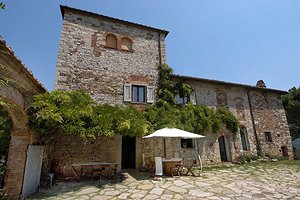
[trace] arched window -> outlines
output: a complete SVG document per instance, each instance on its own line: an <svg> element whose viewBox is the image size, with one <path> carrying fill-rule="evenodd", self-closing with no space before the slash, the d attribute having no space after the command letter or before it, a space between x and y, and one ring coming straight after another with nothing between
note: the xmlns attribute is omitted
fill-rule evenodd
<svg viewBox="0 0 300 200"><path fill-rule="evenodd" d="M128 38L122 38L121 43L121 49L123 50L132 51L132 41Z"/></svg>
<svg viewBox="0 0 300 200"><path fill-rule="evenodd" d="M117 49L117 38L116 36L112 34L108 34L106 37L106 47L114 48Z"/></svg>
<svg viewBox="0 0 300 200"><path fill-rule="evenodd" d="M240 134L242 146L243 151L244 150L249 150L249 144L247 132L246 128L243 126L241 126L240 129Z"/></svg>

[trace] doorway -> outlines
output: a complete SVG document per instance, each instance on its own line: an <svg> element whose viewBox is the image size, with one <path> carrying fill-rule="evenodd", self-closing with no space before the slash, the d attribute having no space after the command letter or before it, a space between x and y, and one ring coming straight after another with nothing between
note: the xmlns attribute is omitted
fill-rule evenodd
<svg viewBox="0 0 300 200"><path fill-rule="evenodd" d="M288 150L287 146L282 146L281 149L283 156L283 157L288 158L289 154L288 156Z"/></svg>
<svg viewBox="0 0 300 200"><path fill-rule="evenodd" d="M135 137L123 136L122 139L122 169L135 169L135 164L136 146L136 139Z"/></svg>
<svg viewBox="0 0 300 200"><path fill-rule="evenodd" d="M221 136L218 138L220 153L221 161L224 162L226 162L231 161L230 154L230 150L227 138L223 137L225 136Z"/></svg>

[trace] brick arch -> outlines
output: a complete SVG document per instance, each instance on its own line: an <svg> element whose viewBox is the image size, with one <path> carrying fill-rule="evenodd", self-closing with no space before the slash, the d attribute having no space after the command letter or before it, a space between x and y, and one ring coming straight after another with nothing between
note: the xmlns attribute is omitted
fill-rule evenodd
<svg viewBox="0 0 300 200"><path fill-rule="evenodd" d="M27 125L28 124L27 109L30 105L35 94L43 93L47 91L33 76L30 72L14 54L14 52L7 46L5 41L0 36L0 80L8 80L8 85L1 85L0 90L0 99L5 103L2 107L8 112L12 121L13 125L11 132L11 138L9 147L9 151L7 159L6 172L4 182L4 199L17 199L21 198L23 180L26 158L26 151L31 142L31 136L30 131Z"/></svg>
<svg viewBox="0 0 300 200"><path fill-rule="evenodd" d="M31 137L30 132L27 126L28 119L26 114L25 114L23 109L16 105L8 101L4 101L10 104L10 106L3 106L3 109L8 112L11 119L13 125L10 136L11 137L10 142L8 155L7 160L7 169L4 180L4 191L6 199L18 199L22 191L22 188L24 173L26 158L26 152L27 148L31 141L30 139Z"/></svg>
<svg viewBox="0 0 300 200"><path fill-rule="evenodd" d="M123 37L121 40L121 49L127 51L132 51L133 49L132 47L133 43L132 45L132 41L131 39L127 37Z"/></svg>

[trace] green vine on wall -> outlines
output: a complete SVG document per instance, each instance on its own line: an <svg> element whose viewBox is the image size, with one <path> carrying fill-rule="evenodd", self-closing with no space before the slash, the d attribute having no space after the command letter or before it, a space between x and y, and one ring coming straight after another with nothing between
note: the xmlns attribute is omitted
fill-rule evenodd
<svg viewBox="0 0 300 200"><path fill-rule="evenodd" d="M190 101L190 96L193 91L192 87L188 84L184 82L174 83L171 79L171 75L173 71L167 64L164 64L159 67L159 79L158 84L159 88L158 93L158 99L156 104L147 108L145 113L146 119L151 123L151 131L157 130L161 128L168 127L178 128L181 129L199 134L204 134L208 132L218 133L222 127L226 127L234 136L237 132L239 127L239 123L236 117L226 108L215 109L202 105L193 105ZM187 103L180 105L175 103L175 95L179 95L179 96L187 99Z"/></svg>
<svg viewBox="0 0 300 200"><path fill-rule="evenodd" d="M88 137L95 138L102 136L110 137L119 134L131 136L142 136L164 127L168 127L179 128L188 131L203 134L210 132L218 133L224 126L233 133L236 133L238 129L238 120L226 109L215 109L202 105L194 105L189 101L189 97L193 90L187 83L183 82L174 84L171 79L172 68L165 64L159 67L158 96L156 104L148 106L143 112L130 106L113 106L106 104L98 104L87 93L79 91L53 91L49 93L42 94L34 96L34 101L29 111L29 127L42 138L48 138L56 134L74 134L86 138ZM175 103L175 94L188 98L188 103L181 105Z"/></svg>
<svg viewBox="0 0 300 200"><path fill-rule="evenodd" d="M29 111L29 127L40 136L40 139L46 139L56 134L73 134L85 138L93 138L95 139L101 136L111 137L117 134L121 134L131 136L141 136L148 133L149 126L142 112L132 107L117 106L113 106L106 104L97 104L87 93L80 91L51 91L53 92L37 95L34 97L34 101Z"/></svg>

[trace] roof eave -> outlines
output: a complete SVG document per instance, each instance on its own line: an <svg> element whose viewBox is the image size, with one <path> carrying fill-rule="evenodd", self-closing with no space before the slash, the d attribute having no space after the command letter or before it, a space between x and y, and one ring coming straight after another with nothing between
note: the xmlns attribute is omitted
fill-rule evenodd
<svg viewBox="0 0 300 200"><path fill-rule="evenodd" d="M64 18L65 10L68 9L74 11L83 13L92 15L98 17L106 18L108 20L117 22L138 27L146 29L153 30L158 32L165 33L165 38L168 35L169 31L152 27L150 26L145 25L132 22L116 18L111 17L104 15L96 13L83 10L66 6L64 5L60 5L60 9L62 17L63 18Z"/></svg>
<svg viewBox="0 0 300 200"><path fill-rule="evenodd" d="M44 86L38 79L34 77L33 73L22 63L21 59L18 58L15 54L13 50L9 47L4 39L3 39L0 34L0 43L4 44L3 45L3 47L5 47L8 54L13 57L22 69L29 79L30 79L34 82L36 86L40 91L41 92L47 92L47 90Z"/></svg>
<svg viewBox="0 0 300 200"><path fill-rule="evenodd" d="M269 88L262 88L254 86L243 84L228 82L216 80L202 78L187 76L180 75L174 74L170 75L175 78L186 79L197 81L210 82L210 83L221 84L229 85L239 87L247 88L255 90L264 91L274 92L280 94L286 94L289 92L281 90L280 90Z"/></svg>

